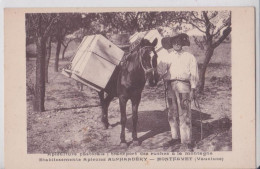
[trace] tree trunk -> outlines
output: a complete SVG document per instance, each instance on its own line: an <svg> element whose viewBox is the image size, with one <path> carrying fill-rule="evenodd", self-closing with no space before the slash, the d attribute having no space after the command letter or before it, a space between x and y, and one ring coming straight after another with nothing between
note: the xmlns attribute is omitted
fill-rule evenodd
<svg viewBox="0 0 260 169"><path fill-rule="evenodd" d="M46 41L44 38L40 37L38 37L37 40L37 50L36 69L36 78L35 93L34 106L34 110L39 112L43 112L45 110L44 106L45 90L45 69L46 45Z"/></svg>
<svg viewBox="0 0 260 169"><path fill-rule="evenodd" d="M205 59L201 69L200 76L199 91L199 93L203 93L205 82L205 76L208 65L211 58L213 56L214 48L210 47L208 47L205 53Z"/></svg>
<svg viewBox="0 0 260 169"><path fill-rule="evenodd" d="M65 45L64 46L64 47L62 55L62 59L63 61L65 57L65 53L67 48L69 44Z"/></svg>
<svg viewBox="0 0 260 169"><path fill-rule="evenodd" d="M59 57L60 53L61 46L62 42L62 38L60 37L58 37L57 42L56 54L54 67L54 71L57 72L58 72Z"/></svg>
<svg viewBox="0 0 260 169"><path fill-rule="evenodd" d="M48 70L49 62L51 55L51 37L49 37L47 41L47 47L46 52L47 50L46 54L47 52L46 56L45 71L45 82L48 83Z"/></svg>

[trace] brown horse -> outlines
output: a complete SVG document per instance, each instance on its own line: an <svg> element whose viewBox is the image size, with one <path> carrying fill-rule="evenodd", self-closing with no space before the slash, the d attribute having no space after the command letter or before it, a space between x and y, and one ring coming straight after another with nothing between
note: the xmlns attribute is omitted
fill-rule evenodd
<svg viewBox="0 0 260 169"><path fill-rule="evenodd" d="M128 100L131 100L132 104L132 109L133 129L132 134L133 142L136 146L140 144L137 137L137 134L138 108L141 98L141 94L147 79L150 86L155 86L157 83L159 78L156 67L157 67L157 55L154 48L157 44L157 38L151 44L147 39L142 39L137 47L126 56L122 64L118 66L113 73L113 74L105 89L99 92L100 101L102 106L102 122L105 128L109 128L108 117L108 107L110 103L115 96L119 98L121 117L121 133L120 137L121 141L121 146L125 147L127 146L125 138L125 128L127 119L126 114L126 105ZM107 94L106 99L104 96L104 92L108 93ZM150 55L152 51L155 54L151 57Z"/></svg>

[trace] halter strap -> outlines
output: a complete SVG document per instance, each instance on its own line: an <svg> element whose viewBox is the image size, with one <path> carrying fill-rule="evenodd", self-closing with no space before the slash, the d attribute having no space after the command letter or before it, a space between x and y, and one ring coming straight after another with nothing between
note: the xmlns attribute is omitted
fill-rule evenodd
<svg viewBox="0 0 260 169"><path fill-rule="evenodd" d="M143 54L143 50L147 48L155 48L152 46L145 46L141 48L139 52L142 54L139 54L139 59L141 66L145 73L146 74L151 72L155 70L154 66L153 68L152 60L151 58L150 62L152 62L150 63L152 67L152 68L146 69L143 64L142 59Z"/></svg>

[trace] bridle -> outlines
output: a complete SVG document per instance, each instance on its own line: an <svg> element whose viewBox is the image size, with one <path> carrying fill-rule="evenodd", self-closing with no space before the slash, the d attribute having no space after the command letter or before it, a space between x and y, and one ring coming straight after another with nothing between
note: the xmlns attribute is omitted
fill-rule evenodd
<svg viewBox="0 0 260 169"><path fill-rule="evenodd" d="M146 69L143 64L142 58L144 53L145 53L145 52L147 48L151 48L154 49L154 47L152 46L145 46L140 49L139 50L138 54L139 54L138 58L139 57L140 64L145 73L146 76L147 74L152 72L155 73L153 72L157 69L155 68L154 68L152 63L152 59L150 60L151 68ZM154 53L155 55L155 52L156 51L152 50Z"/></svg>

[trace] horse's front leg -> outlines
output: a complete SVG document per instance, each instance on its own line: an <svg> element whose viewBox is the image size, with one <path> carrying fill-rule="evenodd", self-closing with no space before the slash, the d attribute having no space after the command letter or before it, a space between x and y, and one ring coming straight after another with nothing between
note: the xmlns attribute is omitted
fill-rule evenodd
<svg viewBox="0 0 260 169"><path fill-rule="evenodd" d="M137 95L131 99L132 103L132 111L133 127L132 135L133 141L133 145L137 146L141 144L140 143L137 137L137 131L138 115L138 108L141 98L141 94L139 94Z"/></svg>
<svg viewBox="0 0 260 169"><path fill-rule="evenodd" d="M119 99L120 108L121 116L121 132L120 137L121 141L120 146L124 148L128 147L127 146L127 144L125 138L125 128L127 119L126 114L126 106L127 100L124 96L120 96Z"/></svg>

